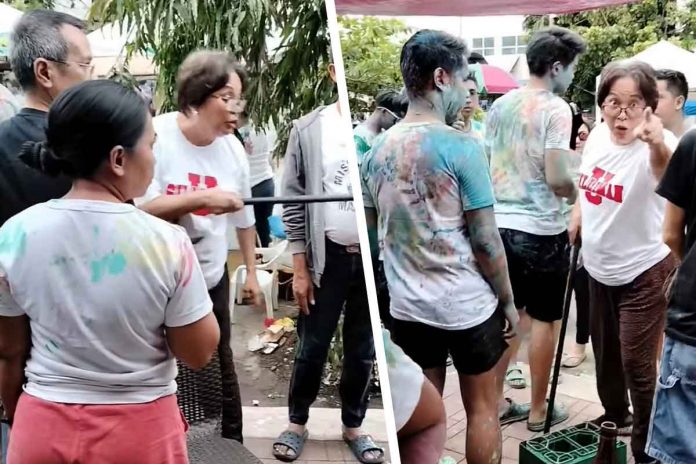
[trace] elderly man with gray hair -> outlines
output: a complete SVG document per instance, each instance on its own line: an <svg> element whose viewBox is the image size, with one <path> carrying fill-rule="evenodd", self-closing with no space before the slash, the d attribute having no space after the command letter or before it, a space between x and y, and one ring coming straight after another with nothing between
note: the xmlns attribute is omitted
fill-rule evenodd
<svg viewBox="0 0 696 464"><path fill-rule="evenodd" d="M52 101L63 91L82 81L90 79L93 69L91 51L85 32L84 23L78 19L63 13L47 10L35 10L26 13L16 24L10 39L10 62L14 73L25 95L24 107L14 116L0 124L0 221L0 225L4 224L8 219L32 205L63 196L70 189L71 183L67 178L51 178L23 164L17 156L24 142L44 140L47 123L47 111Z"/></svg>

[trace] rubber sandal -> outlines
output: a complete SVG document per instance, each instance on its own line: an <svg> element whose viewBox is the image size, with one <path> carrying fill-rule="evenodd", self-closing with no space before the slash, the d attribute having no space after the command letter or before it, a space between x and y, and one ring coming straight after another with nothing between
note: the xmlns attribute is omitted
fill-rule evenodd
<svg viewBox="0 0 696 464"><path fill-rule="evenodd" d="M569 413L563 408L559 406L557 408L555 405L552 415L551 426L553 426L563 422L569 418ZM543 432L545 424L545 419L537 422L527 422L527 430L534 432Z"/></svg>
<svg viewBox="0 0 696 464"><path fill-rule="evenodd" d="M519 404L515 402L509 398L505 398L506 402L508 403L508 407L503 414L499 416L500 426L504 425L522 421L527 420L529 416L530 410L530 403L523 404Z"/></svg>
<svg viewBox="0 0 696 464"><path fill-rule="evenodd" d="M278 438L273 444L273 456L278 460L285 462L292 462L298 459L301 454L308 436L308 432L306 429L302 435L300 435L298 433L287 430L282 432ZM294 456L289 456L276 450L276 446L284 446L294 452Z"/></svg>
<svg viewBox="0 0 696 464"><path fill-rule="evenodd" d="M575 368L581 365L587 358L586 354L582 354L581 356L574 355L570 355L564 356L561 363L562 367L571 368Z"/></svg>
<svg viewBox="0 0 696 464"><path fill-rule="evenodd" d="M517 389L523 389L527 386L525 378L520 367L510 367L506 373L505 380L508 385L512 388Z"/></svg>
<svg viewBox="0 0 696 464"><path fill-rule="evenodd" d="M350 441L344 434L343 438L346 444L349 446L355 457L360 463L367 464L378 464L383 463L385 459L384 454L384 449L375 444L371 436L367 435L361 435ZM382 455L373 459L369 459L365 458L365 453L370 451L374 452L378 452Z"/></svg>

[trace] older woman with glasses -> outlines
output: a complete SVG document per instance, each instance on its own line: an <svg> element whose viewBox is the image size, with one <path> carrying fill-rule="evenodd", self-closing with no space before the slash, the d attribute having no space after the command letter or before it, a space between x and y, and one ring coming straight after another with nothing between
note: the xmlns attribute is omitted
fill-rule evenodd
<svg viewBox="0 0 696 464"><path fill-rule="evenodd" d="M598 95L604 122L592 131L585 144L580 172L580 193L571 224L571 240L575 239L581 223L584 266L589 274L592 343L595 356L598 392L605 412L596 422L608 420L616 423L624 434L631 432L631 447L637 463L653 462L645 450L656 379L655 354L664 325L667 303L662 289L663 283L676 265L676 260L662 240L662 225L666 202L654 192L678 141L653 113L658 103L658 92L653 69L645 63L629 61L611 63L603 70ZM630 392L633 416L629 414L628 390Z"/></svg>
<svg viewBox="0 0 696 464"><path fill-rule="evenodd" d="M249 166L244 148L234 134L240 114L245 108L245 102L242 98L245 81L245 73L242 67L224 52L199 51L189 55L181 66L177 78L178 111L158 116L152 121L158 138L154 148L156 161L154 177L145 197L137 200L141 208L160 218L177 223L185 228L192 241L203 272L221 333L218 352L222 371L223 405L222 435L242 442L242 411L237 376L235 372L230 344L229 281L227 272L228 242L228 224L235 227L244 262L248 270L244 290L245 296L253 298L255 304L259 303L260 291L255 271L255 248L256 236L252 206L244 207L240 197L251 197Z"/></svg>

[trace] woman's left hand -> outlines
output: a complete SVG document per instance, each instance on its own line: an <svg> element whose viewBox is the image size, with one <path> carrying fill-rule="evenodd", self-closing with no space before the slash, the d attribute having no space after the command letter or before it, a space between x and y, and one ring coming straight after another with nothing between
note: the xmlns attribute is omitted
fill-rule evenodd
<svg viewBox="0 0 696 464"><path fill-rule="evenodd" d="M251 272L253 273L248 273L243 289L243 297L246 299L251 299L253 306L260 306L262 302L262 294L259 283L257 279L256 272Z"/></svg>
<svg viewBox="0 0 696 464"><path fill-rule="evenodd" d="M653 114L652 108L648 107L644 111L641 121L638 126L634 129L634 133L638 139L652 146L659 145L664 142L664 136L663 125L661 119Z"/></svg>

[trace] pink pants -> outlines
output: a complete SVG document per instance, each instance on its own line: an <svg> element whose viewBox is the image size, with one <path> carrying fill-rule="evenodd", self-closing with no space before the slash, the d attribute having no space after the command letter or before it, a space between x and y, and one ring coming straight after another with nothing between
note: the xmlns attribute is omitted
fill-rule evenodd
<svg viewBox="0 0 696 464"><path fill-rule="evenodd" d="M188 426L178 407L175 395L170 395L149 403L113 405L86 405L55 403L43 400L24 393L20 397L10 435L7 464L123 464L127 463L148 464L188 464L188 457L186 443L186 433Z"/></svg>

